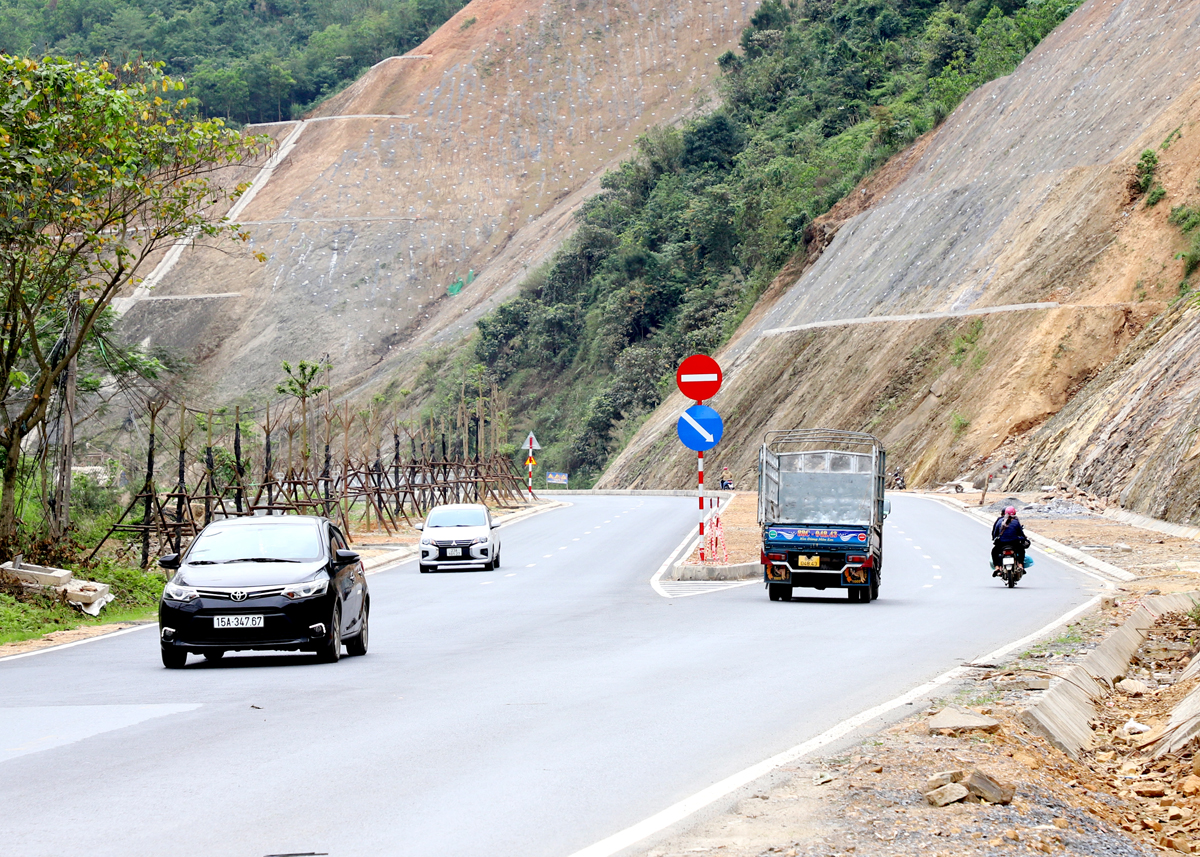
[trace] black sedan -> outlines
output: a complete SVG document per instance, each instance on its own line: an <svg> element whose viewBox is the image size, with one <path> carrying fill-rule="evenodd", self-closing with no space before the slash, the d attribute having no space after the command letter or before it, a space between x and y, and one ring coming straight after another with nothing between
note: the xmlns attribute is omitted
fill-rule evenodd
<svg viewBox="0 0 1200 857"><path fill-rule="evenodd" d="M319 517L289 515L244 517L215 521L203 529L182 557L173 553L158 560L161 567L178 570L166 586L159 607L161 654L165 668L183 668L189 651L216 660L231 650L285 650L314 651L324 662L337 662L344 642L348 655L367 654L370 599L360 555L348 549L345 537L330 521Z"/></svg>

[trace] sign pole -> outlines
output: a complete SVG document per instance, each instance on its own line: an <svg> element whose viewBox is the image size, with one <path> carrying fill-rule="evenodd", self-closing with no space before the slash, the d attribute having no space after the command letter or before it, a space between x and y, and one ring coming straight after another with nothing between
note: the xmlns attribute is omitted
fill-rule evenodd
<svg viewBox="0 0 1200 857"><path fill-rule="evenodd" d="M527 485L530 497L533 498L532 482L533 458L533 440L532 431L528 440L529 446L529 451L527 460L528 474L528 478Z"/></svg>
<svg viewBox="0 0 1200 857"><path fill-rule="evenodd" d="M699 515L699 532L700 540L699 555L700 563L703 564L705 560L705 519L704 496L704 455L703 451L698 451L698 493Z"/></svg>

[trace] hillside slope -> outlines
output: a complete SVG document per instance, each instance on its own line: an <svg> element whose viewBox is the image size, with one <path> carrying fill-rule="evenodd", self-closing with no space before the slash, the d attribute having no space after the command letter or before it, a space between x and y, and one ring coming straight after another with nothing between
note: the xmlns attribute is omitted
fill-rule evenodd
<svg viewBox="0 0 1200 857"><path fill-rule="evenodd" d="M520 279L575 228L570 214L597 188L603 169L627 157L636 136L655 124L674 121L708 101L717 56L733 46L756 2L666 2L650 5L614 0L474 0L413 53L384 61L302 123L252 127L292 140L285 158L238 217L254 235L249 248L191 249L153 287L124 304L123 332L133 340L174 349L199 363L193 389L215 406L270 394L282 360L313 359L328 352L341 389L413 366L431 347L458 341L480 314L516 289ZM463 290L452 297L446 289L461 279ZM255 250L268 254L265 265L253 260Z"/></svg>
<svg viewBox="0 0 1200 857"><path fill-rule="evenodd" d="M1144 0L1090 0L1035 49L1014 73L974 92L943 124L813 227L809 260L795 260L790 278L778 281L719 356L727 371L725 387L712 403L726 418L726 434L709 467L728 465L743 482L753 478L760 435L767 429L812 424L871 430L884 438L893 459L917 481L932 482L977 469L983 457L1009 464L1015 440L1066 406L1082 408L1104 388L1110 405L1088 412L1091 428L1109 424L1135 381L1116 367L1097 378L1127 347L1138 349L1165 326L1177 332L1157 347L1187 336L1191 314L1180 311L1147 327L1180 293L1182 237L1166 220L1172 207L1195 199L1200 111L1200 8L1193 3ZM653 415L609 469L601 485L690 485L695 463L674 438L674 419L686 403L676 394ZM1019 471L1029 480L1085 474L1079 460L1113 461L1102 453L1130 440L1119 433L1091 433L1064 414L1044 427L1057 438L1033 444ZM1130 184L1139 155L1147 147L1157 151L1166 199L1151 208ZM1146 398L1147 414L1167 412L1188 393L1165 380ZM1110 493L1119 493L1140 463L1106 470ZM1130 460L1164 455L1134 444L1127 453ZM1136 491L1126 498L1136 508L1151 509ZM1065 444L1075 451L1053 456Z"/></svg>

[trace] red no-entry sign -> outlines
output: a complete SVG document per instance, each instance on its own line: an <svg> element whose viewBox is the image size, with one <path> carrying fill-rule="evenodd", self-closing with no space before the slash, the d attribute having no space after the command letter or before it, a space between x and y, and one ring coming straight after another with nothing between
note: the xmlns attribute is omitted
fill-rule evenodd
<svg viewBox="0 0 1200 857"><path fill-rule="evenodd" d="M684 359L677 370L677 387L688 398L698 402L711 398L719 391L722 381L722 372L717 362L707 355L697 354Z"/></svg>

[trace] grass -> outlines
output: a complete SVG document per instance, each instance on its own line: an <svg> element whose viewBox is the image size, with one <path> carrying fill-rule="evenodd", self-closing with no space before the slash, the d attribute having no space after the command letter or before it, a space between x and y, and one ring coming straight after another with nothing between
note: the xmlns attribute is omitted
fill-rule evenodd
<svg viewBox="0 0 1200 857"><path fill-rule="evenodd" d="M955 411L950 414L950 422L953 433L956 437L962 434L971 423L968 419Z"/></svg>
<svg viewBox="0 0 1200 857"><path fill-rule="evenodd" d="M79 573L80 578L108 584L115 599L103 609L98 617L90 617L52 595L30 592L17 592L10 587L0 591L0 644L30 639L55 631L153 618L166 579L158 572L118 566L110 562L103 562L96 567Z"/></svg>

